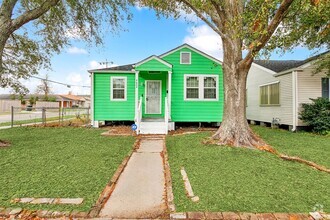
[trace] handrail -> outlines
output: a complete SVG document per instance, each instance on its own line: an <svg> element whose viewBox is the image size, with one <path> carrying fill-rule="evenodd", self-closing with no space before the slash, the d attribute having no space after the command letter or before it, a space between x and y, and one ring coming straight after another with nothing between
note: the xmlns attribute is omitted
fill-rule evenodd
<svg viewBox="0 0 330 220"><path fill-rule="evenodd" d="M168 128L169 116L169 112L168 99L169 98L165 97L165 134L168 134Z"/></svg>
<svg viewBox="0 0 330 220"><path fill-rule="evenodd" d="M138 135L140 132L140 127L142 119L142 98L141 96L139 102L138 106L136 120L137 125L137 129L136 131Z"/></svg>

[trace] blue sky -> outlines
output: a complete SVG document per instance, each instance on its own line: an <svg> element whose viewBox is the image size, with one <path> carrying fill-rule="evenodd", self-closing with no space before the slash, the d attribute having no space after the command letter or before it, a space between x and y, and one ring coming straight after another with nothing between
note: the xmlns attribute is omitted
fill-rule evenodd
<svg viewBox="0 0 330 220"><path fill-rule="evenodd" d="M135 63L151 55L159 55L184 43L188 43L193 46L217 58L222 59L221 44L220 38L207 26L201 22L189 23L182 19L175 20L162 18L158 19L155 12L146 8L132 7L131 10L133 17L132 21L122 23L122 27L127 31L120 31L116 34L110 33L106 34L104 40L105 44L99 47L93 46L89 46L78 39L72 39L72 45L66 48L58 55L54 55L51 61L52 65L52 71L40 70L39 76L43 78L47 72L51 80L57 81L73 85L80 85L69 88L65 86L51 83L52 92L58 94L67 94L70 90L75 94L90 94L89 88L83 88L82 85L90 85L90 79L86 70L103 67L98 63L106 61L113 62L111 65L121 65ZM287 53L281 56L275 53L271 56L271 59L305 59L314 54L305 48L299 47L292 53ZM29 89L31 93L34 93L37 85L40 84L40 80L31 78L22 82ZM188 20L196 21L196 18L192 15L187 15ZM11 89L0 89L0 93L9 93Z"/></svg>

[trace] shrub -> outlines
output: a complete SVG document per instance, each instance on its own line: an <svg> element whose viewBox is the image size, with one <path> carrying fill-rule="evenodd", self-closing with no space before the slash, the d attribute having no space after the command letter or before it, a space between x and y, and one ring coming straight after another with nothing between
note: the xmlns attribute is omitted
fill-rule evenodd
<svg viewBox="0 0 330 220"><path fill-rule="evenodd" d="M300 117L299 118L312 128L314 133L315 132L321 134L326 134L330 132L330 103L329 99L325 98L319 98L315 99L310 99L314 102L310 104L302 104L303 109L300 113Z"/></svg>

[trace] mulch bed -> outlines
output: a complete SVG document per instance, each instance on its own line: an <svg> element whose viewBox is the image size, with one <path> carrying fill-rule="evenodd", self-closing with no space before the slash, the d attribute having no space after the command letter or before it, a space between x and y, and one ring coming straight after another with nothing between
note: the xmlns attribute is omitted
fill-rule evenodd
<svg viewBox="0 0 330 220"><path fill-rule="evenodd" d="M208 131L212 132L216 132L218 128L204 127L199 127L201 128L195 127L180 127L180 128L173 131L169 131L168 135L174 135L172 136L180 135L191 134L201 132Z"/></svg>
<svg viewBox="0 0 330 220"><path fill-rule="evenodd" d="M131 126L117 125L115 126L107 126L102 128L105 130L107 130L101 135L108 136L136 136L136 132L132 131Z"/></svg>

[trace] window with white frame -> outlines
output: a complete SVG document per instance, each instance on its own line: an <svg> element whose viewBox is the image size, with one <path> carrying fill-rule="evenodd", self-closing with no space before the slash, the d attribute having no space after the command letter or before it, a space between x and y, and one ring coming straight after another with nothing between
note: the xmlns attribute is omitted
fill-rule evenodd
<svg viewBox="0 0 330 220"><path fill-rule="evenodd" d="M216 75L185 75L184 78L184 99L187 100L217 100L218 98L218 76Z"/></svg>
<svg viewBox="0 0 330 220"><path fill-rule="evenodd" d="M280 86L279 82L275 82L277 83L273 83L265 85L260 86L260 105L264 106L271 105L279 105L280 103Z"/></svg>
<svg viewBox="0 0 330 220"><path fill-rule="evenodd" d="M191 53L189 52L181 52L180 55L180 64L191 64Z"/></svg>
<svg viewBox="0 0 330 220"><path fill-rule="evenodd" d="M328 78L323 78L321 79L322 87L322 97L324 98L328 98L329 100L330 96L330 82L329 84L330 79Z"/></svg>
<svg viewBox="0 0 330 220"><path fill-rule="evenodd" d="M126 95L127 83L126 85L127 78L125 77L111 77L111 100L116 101L126 101L127 99Z"/></svg>

